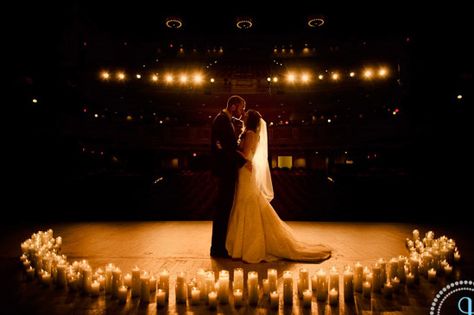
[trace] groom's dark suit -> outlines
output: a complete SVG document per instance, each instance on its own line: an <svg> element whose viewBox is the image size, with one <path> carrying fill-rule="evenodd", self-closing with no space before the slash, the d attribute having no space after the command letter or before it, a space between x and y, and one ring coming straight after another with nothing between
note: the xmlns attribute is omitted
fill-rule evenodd
<svg viewBox="0 0 474 315"><path fill-rule="evenodd" d="M218 178L218 194L214 211L213 220L212 240L211 251L211 256L227 256L227 252L225 245L228 221L233 201L238 169L244 165L246 161L237 151L237 138L231 118L227 115L225 111L221 111L214 119L212 127L211 140L212 166L213 174Z"/></svg>

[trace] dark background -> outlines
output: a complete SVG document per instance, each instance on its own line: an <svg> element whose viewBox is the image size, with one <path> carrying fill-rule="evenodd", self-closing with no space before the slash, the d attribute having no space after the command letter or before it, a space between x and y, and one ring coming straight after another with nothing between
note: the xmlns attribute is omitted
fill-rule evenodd
<svg viewBox="0 0 474 315"><path fill-rule="evenodd" d="M473 197L472 22L472 5L450 2L439 6L431 4L416 6L401 2L379 4L361 3L312 6L289 3L285 6L273 4L258 10L243 3L226 3L213 8L182 5L172 9L157 3L91 3L74 1L66 4L20 3L6 10L5 63L13 68L11 99L6 98L4 104L5 203L12 202L7 211L19 220L210 219L215 186L209 171L209 146L205 139L213 116L221 109L234 90L226 84L192 90L154 86L145 82L104 83L97 77L102 69L123 69L130 75L191 64L207 71L218 79L229 78L229 82L244 70L254 78L262 78L294 66L335 69L381 63L390 65L391 76L385 81L368 85L363 83L324 84L302 89L292 89L281 84L270 89L264 86L243 94L249 106L259 109L268 122L273 121L270 155L304 156L307 166L300 169L272 169L276 196L273 204L282 218L290 220L352 220L436 222L472 222ZM302 48L306 43L317 52L310 57L272 55L274 48ZM251 30L238 30L235 25L236 18L250 16L255 23ZM310 15L322 15L326 22L321 28L311 29L305 24ZM170 16L178 16L184 22L182 30L168 29L164 22ZM316 134L303 143L294 137L284 138L288 134ZM179 168L171 168L168 161L176 156L179 160ZM179 56L178 47L199 52ZM340 163L346 153L355 164ZM211 50L224 47L223 56L215 55ZM317 152L326 162L322 167L314 156ZM334 117L332 125L323 124L327 117ZM275 60L285 65L276 67ZM392 115L395 107L401 112Z"/></svg>

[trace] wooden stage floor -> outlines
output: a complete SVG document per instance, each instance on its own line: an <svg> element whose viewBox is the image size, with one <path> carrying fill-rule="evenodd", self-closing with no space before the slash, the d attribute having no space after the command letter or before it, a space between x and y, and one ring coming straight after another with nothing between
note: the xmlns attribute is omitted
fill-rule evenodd
<svg viewBox="0 0 474 315"><path fill-rule="evenodd" d="M285 261L256 264L249 264L230 259L212 259L209 255L211 235L211 221L189 221L123 222L86 222L42 224L25 223L1 227L3 236L0 240L2 288L0 292L3 302L0 307L0 314L205 314L209 313L226 314L376 314L428 314L432 299L444 285L455 279L473 280L473 246L469 229L455 226L434 226L399 223L305 222L288 222L303 241L327 244L334 249L333 257L319 264L313 264ZM260 283L266 276L268 267L278 270L280 292L282 288L282 275L284 270L291 270L296 278L301 267L307 268L311 277L321 268L328 269L334 265L341 271L345 265L353 266L358 260L364 265L371 266L380 258L388 259L408 254L405 245L405 238L411 236L413 228L418 228L423 235L429 230L434 230L436 238L443 234L455 240L462 254L462 262L455 267L452 279L440 278L439 282L433 284L422 278L419 286L407 289L389 299L374 294L370 300L355 293L354 302L345 303L341 295L339 305L334 307L316 301L314 297L311 309L302 308L296 295L294 306L284 306L282 301L278 310L271 310L268 301L262 297L256 307L245 305L236 309L231 305L219 305L216 311L210 311L205 304L197 305L175 305L172 292L168 307L158 309L155 301L147 305L141 304L135 299L131 299L123 306L103 294L95 298L59 289L42 287L37 281L27 281L19 265L20 243L39 230L46 230L50 228L54 229L54 235L63 237L62 253L68 256L68 262L86 259L94 269L112 263L121 268L125 275L136 265L154 275L164 268L170 272L170 287L174 287L176 272L185 271L189 281L200 268L217 272L223 269L229 270L232 276L233 268L242 267L246 276L248 271L258 271Z"/></svg>

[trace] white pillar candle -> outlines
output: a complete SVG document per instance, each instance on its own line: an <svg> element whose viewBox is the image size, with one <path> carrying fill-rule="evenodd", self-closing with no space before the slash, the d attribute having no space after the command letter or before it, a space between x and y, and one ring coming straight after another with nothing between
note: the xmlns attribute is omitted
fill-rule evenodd
<svg viewBox="0 0 474 315"><path fill-rule="evenodd" d="M170 300L169 299L169 272L166 270L162 270L159 274L159 288L166 292L166 301Z"/></svg>
<svg viewBox="0 0 474 315"><path fill-rule="evenodd" d="M270 294L270 305L272 309L278 309L279 303L279 295L277 291L272 291Z"/></svg>
<svg viewBox="0 0 474 315"><path fill-rule="evenodd" d="M358 292L360 292L362 291L363 273L363 267L361 263L360 262L356 262L356 263L354 266L354 279L353 277L354 285L354 290Z"/></svg>
<svg viewBox="0 0 474 315"><path fill-rule="evenodd" d="M454 262L457 263L461 260L461 254L457 251L455 251L454 254Z"/></svg>
<svg viewBox="0 0 474 315"><path fill-rule="evenodd" d="M105 276L103 275L99 275L97 278L98 283L99 281L100 286L100 290L105 290Z"/></svg>
<svg viewBox="0 0 474 315"><path fill-rule="evenodd" d="M128 273L123 277L123 281L124 285L128 287L129 288L133 287L132 286L132 275L129 273Z"/></svg>
<svg viewBox="0 0 474 315"><path fill-rule="evenodd" d="M270 293L269 279L268 281L268 279L264 279L262 280L263 290L263 294L268 297Z"/></svg>
<svg viewBox="0 0 474 315"><path fill-rule="evenodd" d="M394 257L393 259L392 257L389 263L389 279L391 279L398 276L398 259Z"/></svg>
<svg viewBox="0 0 474 315"><path fill-rule="evenodd" d="M105 271L105 290L107 294L111 294L112 292L112 271L114 270L114 266L110 263L106 266Z"/></svg>
<svg viewBox="0 0 474 315"><path fill-rule="evenodd" d="M267 272L267 277L269 281L270 290L271 292L276 291L277 291L278 288L277 283L277 270L275 269L268 269Z"/></svg>
<svg viewBox="0 0 474 315"><path fill-rule="evenodd" d="M226 270L221 270L219 273L219 285L218 294L219 302L223 304L227 304L229 301L229 295L230 291L229 287L230 281L229 276L229 272Z"/></svg>
<svg viewBox="0 0 474 315"><path fill-rule="evenodd" d="M191 299L191 296L192 288L196 286L196 282L192 280L187 283L187 291L188 299Z"/></svg>
<svg viewBox="0 0 474 315"><path fill-rule="evenodd" d="M344 292L344 297L345 301L351 301L353 298L353 293L354 289L353 288L353 282L354 274L350 268L351 267L346 267L346 268L343 274Z"/></svg>
<svg viewBox="0 0 474 315"><path fill-rule="evenodd" d="M414 229L416 230L413 230L412 235L413 235L413 239L414 241L419 240L420 236L420 233L418 229Z"/></svg>
<svg viewBox="0 0 474 315"><path fill-rule="evenodd" d="M334 288L332 288L329 292L329 304L333 306L338 304L338 291Z"/></svg>
<svg viewBox="0 0 474 315"><path fill-rule="evenodd" d="M255 271L252 271L248 272L247 284L248 290L248 300L250 305L256 305L258 302L258 273Z"/></svg>
<svg viewBox="0 0 474 315"><path fill-rule="evenodd" d="M127 295L128 291L126 286L122 285L118 288L118 293L117 298L118 296L118 302L122 304L125 304L127 300Z"/></svg>
<svg viewBox="0 0 474 315"><path fill-rule="evenodd" d="M405 269L406 257L403 256L399 256L398 260L398 264L397 273L401 283L404 283L406 280L406 274Z"/></svg>
<svg viewBox="0 0 474 315"><path fill-rule="evenodd" d="M52 281L51 274L45 271L41 274L41 280L42 284L48 287L51 285Z"/></svg>
<svg viewBox="0 0 474 315"><path fill-rule="evenodd" d="M186 274L183 272L179 272L177 275L176 283L175 287L175 291L176 303L180 304L185 303L186 303Z"/></svg>
<svg viewBox="0 0 474 315"><path fill-rule="evenodd" d="M320 269L317 273L317 300L320 301L325 301L327 300L328 292L328 287L327 276L326 272L322 269Z"/></svg>
<svg viewBox="0 0 474 315"><path fill-rule="evenodd" d="M415 282L418 282L419 278L419 269L418 271L419 265L419 260L418 256L412 256L410 259L410 272L414 277Z"/></svg>
<svg viewBox="0 0 474 315"><path fill-rule="evenodd" d="M371 283L367 281L366 280L363 284L362 292L364 297L370 298L371 294Z"/></svg>
<svg viewBox="0 0 474 315"><path fill-rule="evenodd" d="M91 283L90 294L93 297L98 297L100 292L100 283L96 280L95 280Z"/></svg>
<svg viewBox="0 0 474 315"><path fill-rule="evenodd" d="M210 291L208 294L208 305L210 309L215 309L217 306L217 292L213 291Z"/></svg>
<svg viewBox="0 0 474 315"><path fill-rule="evenodd" d="M303 307L307 308L311 307L312 299L312 291L308 289L307 289L303 291Z"/></svg>
<svg viewBox="0 0 474 315"><path fill-rule="evenodd" d="M381 287L387 280L387 265L386 261L382 258L381 257L378 261L378 263L381 269Z"/></svg>
<svg viewBox="0 0 474 315"><path fill-rule="evenodd" d="M294 283L293 276L291 271L284 271L283 274L283 300L285 305L291 305L293 302L293 297Z"/></svg>
<svg viewBox="0 0 474 315"><path fill-rule="evenodd" d="M436 280L436 270L433 268L432 268L428 270L428 280L431 282L435 282Z"/></svg>
<svg viewBox="0 0 474 315"><path fill-rule="evenodd" d="M139 266L134 266L134 268L132 270L132 284L131 289L132 297L139 297L140 295L141 290L140 277L140 268L137 267Z"/></svg>
<svg viewBox="0 0 474 315"><path fill-rule="evenodd" d="M201 269L198 269L196 276L197 281L197 285L196 285L200 290L200 299L203 300L207 301L207 293L206 284L205 280L207 275L206 271L204 269L200 268Z"/></svg>
<svg viewBox="0 0 474 315"><path fill-rule="evenodd" d="M140 277L140 286L141 284L140 296L141 302L149 303L150 301L150 275L147 273L149 272L144 272Z"/></svg>
<svg viewBox="0 0 474 315"><path fill-rule="evenodd" d="M311 276L311 287L313 291L316 291L317 287L317 277L315 274Z"/></svg>
<svg viewBox="0 0 474 315"><path fill-rule="evenodd" d="M58 264L56 268L57 270L57 286L60 287L66 287L67 283L67 279L66 270L67 266L64 264Z"/></svg>
<svg viewBox="0 0 474 315"><path fill-rule="evenodd" d="M242 300L243 296L242 291L241 289L236 289L233 291L234 301L234 306L236 307L240 307L242 304Z"/></svg>
<svg viewBox="0 0 474 315"><path fill-rule="evenodd" d="M372 291L375 292L379 292L383 283L381 274L382 272L382 270L379 264L377 263L373 266L372 271L373 278L372 283Z"/></svg>
<svg viewBox="0 0 474 315"><path fill-rule="evenodd" d="M150 290L151 292L155 292L156 290L157 285L157 281L156 277L152 275L150 278Z"/></svg>
<svg viewBox="0 0 474 315"><path fill-rule="evenodd" d="M120 268L116 267L112 272L112 297L116 298L118 295L118 289L122 283L122 272Z"/></svg>
<svg viewBox="0 0 474 315"><path fill-rule="evenodd" d="M233 290L240 289L242 292L244 288L244 272L242 268L235 268L233 272Z"/></svg>
<svg viewBox="0 0 474 315"><path fill-rule="evenodd" d="M158 307L162 307L166 305L166 292L164 290L160 289L159 288L156 292L156 302Z"/></svg>
<svg viewBox="0 0 474 315"><path fill-rule="evenodd" d="M334 266L332 266L330 270L329 277L329 290L335 289L337 292L339 289L339 273L336 267Z"/></svg>
<svg viewBox="0 0 474 315"><path fill-rule="evenodd" d="M192 305L198 305L200 301L200 291L198 287L193 287L191 293L191 301Z"/></svg>
<svg viewBox="0 0 474 315"><path fill-rule="evenodd" d="M308 270L305 268L301 268L299 271L299 279L301 283L301 292L303 292L308 289L310 289L309 274Z"/></svg>

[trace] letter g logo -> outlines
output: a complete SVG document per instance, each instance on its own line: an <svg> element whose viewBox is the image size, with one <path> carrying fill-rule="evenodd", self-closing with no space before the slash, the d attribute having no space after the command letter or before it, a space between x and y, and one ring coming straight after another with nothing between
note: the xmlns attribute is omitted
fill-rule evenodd
<svg viewBox="0 0 474 315"><path fill-rule="evenodd" d="M474 315L472 309L472 299L469 297L462 297L458 302L458 307L459 311L463 314L470 315ZM468 301L465 303L463 303L463 301Z"/></svg>

